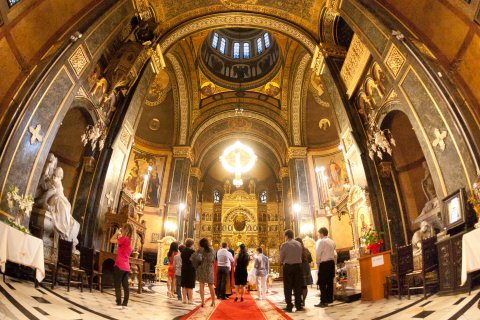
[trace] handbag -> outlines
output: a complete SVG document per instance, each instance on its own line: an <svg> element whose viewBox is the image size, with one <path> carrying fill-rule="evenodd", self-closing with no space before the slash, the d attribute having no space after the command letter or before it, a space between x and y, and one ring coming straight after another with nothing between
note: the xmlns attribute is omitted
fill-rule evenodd
<svg viewBox="0 0 480 320"><path fill-rule="evenodd" d="M202 259L202 254L198 252L195 252L191 255L190 260L194 268L196 269L201 265Z"/></svg>

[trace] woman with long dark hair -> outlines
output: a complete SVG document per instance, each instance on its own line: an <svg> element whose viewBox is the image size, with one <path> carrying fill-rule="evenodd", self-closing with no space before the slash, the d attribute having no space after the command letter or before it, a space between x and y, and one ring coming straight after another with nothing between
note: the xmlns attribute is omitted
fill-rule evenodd
<svg viewBox="0 0 480 320"><path fill-rule="evenodd" d="M191 261L191 257L194 252L193 248L194 240L190 238L185 241L186 248L182 251L181 256L182 261L181 274L181 282L183 298L183 303L193 304L193 288L195 288L196 271Z"/></svg>
<svg viewBox="0 0 480 320"><path fill-rule="evenodd" d="M250 258L248 253L244 244L240 244L238 253L235 257L235 263L234 280L235 278L236 296L233 302L237 302L239 294L242 303L244 299L245 286L247 282L248 273L247 271L247 267L249 263Z"/></svg>
<svg viewBox="0 0 480 320"><path fill-rule="evenodd" d="M175 272L173 265L174 257L179 253L178 248L178 243L176 242L172 242L170 246L169 250L167 254L168 262L168 276L167 283L168 293L167 293L169 298L174 298L175 292L176 283Z"/></svg>
<svg viewBox="0 0 480 320"><path fill-rule="evenodd" d="M203 307L205 302L204 297L204 289L205 283L207 283L212 301L211 305L215 306L214 280L214 264L215 254L213 250L210 246L209 242L207 238L202 238L199 242L200 247L197 251L197 255L201 256L201 262L196 271L197 280L199 281L200 285L201 306Z"/></svg>
<svg viewBox="0 0 480 320"><path fill-rule="evenodd" d="M305 306L305 300L308 293L308 285L312 285L313 283L313 278L312 278L310 265L313 261L312 256L309 250L305 247L302 239L298 237L298 238L294 239L297 241L301 244L302 248L302 267L304 280L303 284L302 293L302 306Z"/></svg>

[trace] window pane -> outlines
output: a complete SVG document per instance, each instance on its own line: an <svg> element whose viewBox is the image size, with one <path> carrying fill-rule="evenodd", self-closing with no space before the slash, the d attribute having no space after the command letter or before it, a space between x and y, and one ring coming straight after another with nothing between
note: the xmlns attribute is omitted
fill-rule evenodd
<svg viewBox="0 0 480 320"><path fill-rule="evenodd" d="M214 35L212 41L212 47L216 49L217 48L218 40L218 33L214 33Z"/></svg>
<svg viewBox="0 0 480 320"><path fill-rule="evenodd" d="M220 204L220 193L218 191L214 191L214 203L218 204L219 202Z"/></svg>
<svg viewBox="0 0 480 320"><path fill-rule="evenodd" d="M261 191L259 198L260 198L260 202L263 203L267 203L267 191L263 191L262 193Z"/></svg>
<svg viewBox="0 0 480 320"><path fill-rule="evenodd" d="M259 38L257 40L257 51L258 53L262 53L263 51L263 47L262 40L263 39Z"/></svg>
<svg viewBox="0 0 480 320"><path fill-rule="evenodd" d="M270 44L269 34L267 33L264 34L265 48L269 48Z"/></svg>
<svg viewBox="0 0 480 320"><path fill-rule="evenodd" d="M20 2L20 0L7 0L9 7L11 7Z"/></svg>
<svg viewBox="0 0 480 320"><path fill-rule="evenodd" d="M237 58L236 59L240 58L240 44L239 42L235 42L233 48L233 58Z"/></svg>
<svg viewBox="0 0 480 320"><path fill-rule="evenodd" d="M226 42L225 38L221 38L220 46L219 50L223 55L225 52Z"/></svg>
<svg viewBox="0 0 480 320"><path fill-rule="evenodd" d="M249 43L247 42L243 44L243 58L246 59L250 58L249 47Z"/></svg>

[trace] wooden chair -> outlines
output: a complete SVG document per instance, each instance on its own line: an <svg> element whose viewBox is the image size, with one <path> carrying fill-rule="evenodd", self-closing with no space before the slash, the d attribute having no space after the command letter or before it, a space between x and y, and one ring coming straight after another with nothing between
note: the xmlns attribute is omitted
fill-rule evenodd
<svg viewBox="0 0 480 320"><path fill-rule="evenodd" d="M411 243L410 245L402 246L397 247L396 260L396 272L386 278L386 288L385 292L387 300L393 292L397 292L399 299L401 299L402 293L406 288L405 285L405 276L413 271L413 256Z"/></svg>
<svg viewBox="0 0 480 320"><path fill-rule="evenodd" d="M80 249L80 269L84 271L87 277L90 290L92 293L93 285L93 281L95 277L97 277L98 283L98 289L101 290L101 283L102 273L98 272L95 268L95 252L94 248L82 247Z"/></svg>
<svg viewBox="0 0 480 320"><path fill-rule="evenodd" d="M433 288L437 289L439 287L438 270L438 256L437 249L435 244L437 240L435 236L422 240L422 269L411 272L406 275L406 283L408 295L408 299L410 299L410 290L423 290L424 298L426 298L427 288ZM416 281L421 280L417 285Z"/></svg>
<svg viewBox="0 0 480 320"><path fill-rule="evenodd" d="M151 283L155 282L155 278L156 276L155 272L151 272L150 265L150 263L148 262L144 262L144 271L142 275L142 276L145 280L146 283L147 281Z"/></svg>
<svg viewBox="0 0 480 320"><path fill-rule="evenodd" d="M58 244L58 256L52 286L52 290L56 283L59 269L67 270L68 273L67 278L67 293L70 288L71 277L72 273L76 273L80 276L81 282L81 292L83 292L83 277L85 273L84 271L80 269L73 266L72 262L72 258L73 242L67 241L68 240L59 239Z"/></svg>

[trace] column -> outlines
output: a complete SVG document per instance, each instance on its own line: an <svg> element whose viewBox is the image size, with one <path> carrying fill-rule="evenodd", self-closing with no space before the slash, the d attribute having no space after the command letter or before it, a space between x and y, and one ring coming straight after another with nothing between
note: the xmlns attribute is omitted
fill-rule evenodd
<svg viewBox="0 0 480 320"><path fill-rule="evenodd" d="M292 205L289 211L293 214L294 222L295 235L299 237L302 230L302 225L313 226L313 218L310 203L307 170L307 147L289 147L288 150L287 158L290 180L290 185L292 197Z"/></svg>
<svg viewBox="0 0 480 320"><path fill-rule="evenodd" d="M292 210L292 206L290 189L290 185L289 172L288 167L281 167L279 175L281 179L281 196L283 207L283 212L285 219L285 229L293 229L292 222L292 215L291 217Z"/></svg>
<svg viewBox="0 0 480 320"><path fill-rule="evenodd" d="M167 201L167 205L164 223L164 235L173 236L178 240L183 239L185 232L185 217L187 210L187 195L191 165L193 161L193 156L191 147L185 146L173 146L173 156L171 176Z"/></svg>
<svg viewBox="0 0 480 320"><path fill-rule="evenodd" d="M188 206L189 210L187 220L186 237L194 238L194 227L197 211L197 206L198 194L200 189L199 187L201 176L201 172L200 168L196 167L192 167L190 171L190 182L191 200Z"/></svg>

